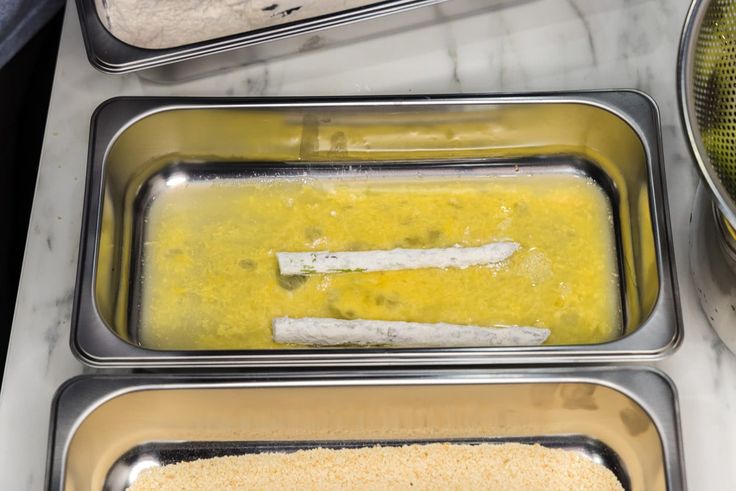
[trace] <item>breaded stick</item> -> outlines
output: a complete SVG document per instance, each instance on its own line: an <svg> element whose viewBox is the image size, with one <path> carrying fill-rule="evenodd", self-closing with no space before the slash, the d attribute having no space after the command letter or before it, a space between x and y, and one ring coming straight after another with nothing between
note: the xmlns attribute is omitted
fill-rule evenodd
<svg viewBox="0 0 736 491"><path fill-rule="evenodd" d="M272 332L274 341L281 343L298 344L314 346L336 346L347 345L403 347L475 347L498 346L529 346L542 344L550 334L550 329L529 327L484 327L438 323L430 324L411 322L371 320L349 320L326 318L293 318L284 317L273 319Z"/></svg>
<svg viewBox="0 0 736 491"><path fill-rule="evenodd" d="M334 252L276 252L281 275L299 275L356 272L367 272L433 268L466 268L470 266L492 264L500 262L510 257L520 246L515 242L496 242L477 247L458 247L427 249L404 249Z"/></svg>

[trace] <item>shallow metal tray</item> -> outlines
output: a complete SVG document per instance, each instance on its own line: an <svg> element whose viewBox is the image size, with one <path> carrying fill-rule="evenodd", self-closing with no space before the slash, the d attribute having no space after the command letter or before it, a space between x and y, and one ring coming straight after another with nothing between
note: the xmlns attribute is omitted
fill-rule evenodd
<svg viewBox="0 0 736 491"><path fill-rule="evenodd" d="M260 100L162 99L116 99L103 104L93 116L90 156L78 280L72 326L72 348L83 361L94 366L258 366L442 364L492 364L637 360L662 357L678 345L681 335L680 316L670 248L656 106L649 98L637 92L593 92L530 96L423 97L371 99L280 99ZM622 338L596 345L446 349L326 349L205 351L156 351L138 345L136 315L140 230L147 204L172 174L190 180L209 173L294 171L327 172L347 166L375 172L509 172L516 168L526 172L577 172L593 177L607 193L614 211L625 323ZM343 143L336 148L333 141L336 134Z"/></svg>
<svg viewBox="0 0 736 491"><path fill-rule="evenodd" d="M489 371L327 372L304 376L288 373L236 378L196 376L99 376L75 378L60 389L53 406L47 484L49 489L125 490L141 469L152 465L217 456L270 451L289 451L320 446L333 448L429 442L515 442L534 443L576 451L611 469L628 491L685 490L676 391L667 378L654 370L626 368L591 368L572 371L562 369Z"/></svg>
<svg viewBox="0 0 736 491"><path fill-rule="evenodd" d="M454 0L450 2L443 0L386 0L370 5L323 16L182 46L163 49L146 49L130 45L118 39L109 32L98 15L98 0L76 0L77 7L88 57L92 65L105 72L118 74L144 70L140 76L158 82L173 82L200 77L215 71L291 54L304 52L331 46L337 46L383 34L389 34L434 24L501 7L505 4L521 0Z"/></svg>

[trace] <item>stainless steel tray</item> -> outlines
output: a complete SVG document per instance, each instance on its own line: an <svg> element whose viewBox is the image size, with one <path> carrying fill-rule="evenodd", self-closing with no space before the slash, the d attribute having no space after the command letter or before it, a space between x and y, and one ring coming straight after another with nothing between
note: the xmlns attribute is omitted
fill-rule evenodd
<svg viewBox="0 0 736 491"><path fill-rule="evenodd" d="M298 53L372 37L381 34L389 34L438 23L499 7L514 0L454 0L450 3L443 0L383 0L371 5L310 19L177 47L162 49L144 49L127 44L112 35L100 19L96 5L99 0L77 0L77 7L88 57L92 65L105 72L118 74L142 70L141 77L160 82L172 82L196 78L221 69L247 64L289 54Z"/></svg>
<svg viewBox="0 0 736 491"><path fill-rule="evenodd" d="M676 392L668 379L655 370L626 368L549 369L487 371L329 372L302 375L287 373L232 378L197 376L96 376L75 378L60 389L53 405L47 489L124 490L142 468L152 465L217 456L269 451L284 451L319 446L338 447L437 441L538 443L579 452L610 468L628 491L685 490Z"/></svg>
<svg viewBox="0 0 736 491"><path fill-rule="evenodd" d="M85 211L72 330L72 348L83 361L94 366L303 366L445 364L494 364L639 360L663 357L678 345L681 336L680 315L670 248L664 184L661 166L657 108L649 98L637 92L594 92L528 96L418 97L241 100L185 99L116 99L103 104L93 116ZM145 217L145 205L171 171L190 179L215 168L241 168L246 163L289 170L311 162L312 168L344 166L399 169L430 162L444 172L518 168L531 172L559 170L585 174L596 179L607 192L614 209L625 324L621 338L596 345L448 349L346 349L207 351L158 351L139 346L135 318L137 265L140 259L137 226ZM336 152L330 136L341 133L346 147Z"/></svg>

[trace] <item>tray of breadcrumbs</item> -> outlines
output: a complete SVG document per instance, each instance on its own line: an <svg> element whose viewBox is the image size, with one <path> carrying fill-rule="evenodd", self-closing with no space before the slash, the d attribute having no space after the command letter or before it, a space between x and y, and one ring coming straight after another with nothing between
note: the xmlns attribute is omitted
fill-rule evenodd
<svg viewBox="0 0 736 491"><path fill-rule="evenodd" d="M159 375L83 376L66 383L57 394L52 413L51 444L47 486L51 490L97 489L116 490L369 489L642 490L684 490L682 458L676 392L662 373L645 368L569 368L446 371L320 372L307 375L291 372L228 377L211 375Z"/></svg>

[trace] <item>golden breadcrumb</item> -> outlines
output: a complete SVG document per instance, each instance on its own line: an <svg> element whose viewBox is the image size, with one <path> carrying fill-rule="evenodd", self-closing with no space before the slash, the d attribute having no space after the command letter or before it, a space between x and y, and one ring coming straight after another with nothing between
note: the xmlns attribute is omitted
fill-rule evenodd
<svg viewBox="0 0 736 491"><path fill-rule="evenodd" d="M477 445L438 443L432 444L333 450L320 448L289 453L269 453L222 457L175 464L144 470L128 491L201 490L300 489L321 490L364 489L371 490L404 489L420 490L487 489L508 491L561 490L622 491L623 487L610 470L570 451L514 443Z"/></svg>

